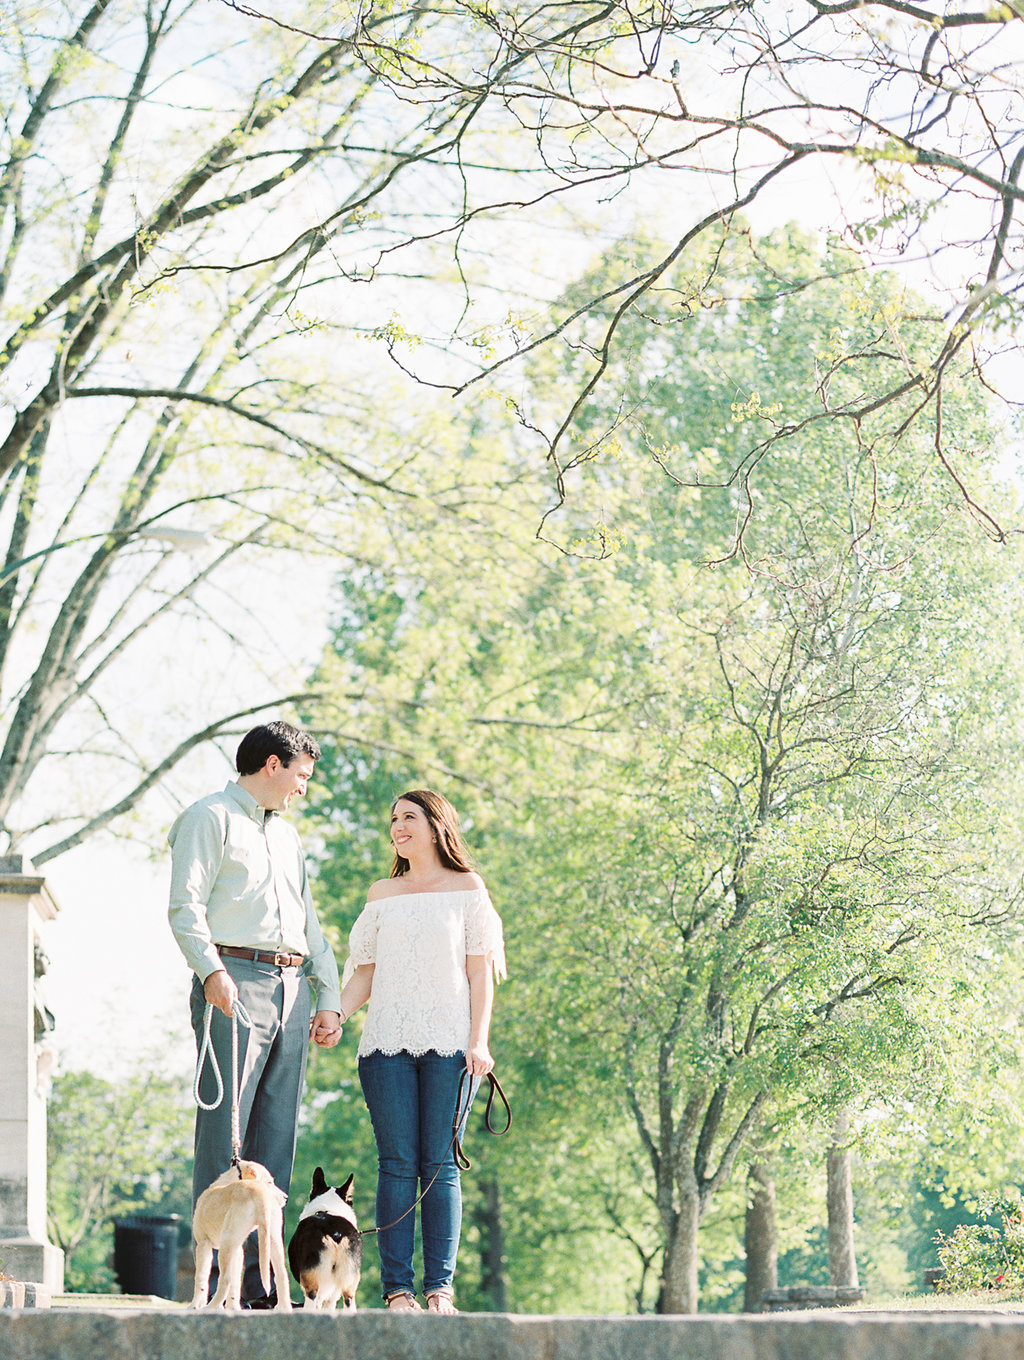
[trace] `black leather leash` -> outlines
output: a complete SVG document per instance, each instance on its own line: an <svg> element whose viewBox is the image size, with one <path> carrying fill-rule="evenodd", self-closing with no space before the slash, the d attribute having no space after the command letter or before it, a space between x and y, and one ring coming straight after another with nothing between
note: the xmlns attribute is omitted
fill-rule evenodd
<svg viewBox="0 0 1024 1360"><path fill-rule="evenodd" d="M500 1084L492 1072L485 1074L490 1087L484 1114L486 1128L489 1133L501 1137L511 1129L512 1114L509 1102ZM463 1170L471 1169L471 1163L464 1153L459 1136L459 1130L469 1113L469 1103L468 1099L465 1111L461 1109L464 1084L468 1071L463 1071L460 1080L453 1122L452 1146L456 1163ZM504 1128L499 1129L494 1127L491 1121L491 1112L496 1095L505 1109L506 1121ZM469 1090L472 1094L472 1083Z"/></svg>
<svg viewBox="0 0 1024 1360"><path fill-rule="evenodd" d="M452 1125L452 1136L439 1165L429 1183L405 1212L391 1224L358 1230L361 1237L368 1236L385 1231L397 1225L421 1203L439 1175L448 1152L452 1149L457 1166L462 1170L470 1169L471 1163L463 1152L459 1135L460 1128L468 1116L473 1093L471 1078L466 1108L462 1108L464 1085L469 1072L465 1068L460 1077ZM510 1104L493 1071L485 1075L490 1087L484 1117L487 1131L497 1136L505 1135L511 1127L512 1115ZM496 1094L504 1106L506 1117L505 1128L495 1128L491 1121L491 1111Z"/></svg>

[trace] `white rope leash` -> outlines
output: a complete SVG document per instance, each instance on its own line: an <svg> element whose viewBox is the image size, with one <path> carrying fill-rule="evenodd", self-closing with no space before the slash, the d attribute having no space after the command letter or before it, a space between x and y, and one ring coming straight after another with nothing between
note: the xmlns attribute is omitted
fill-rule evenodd
<svg viewBox="0 0 1024 1360"><path fill-rule="evenodd" d="M193 1090L195 1101L201 1110L210 1111L219 1107L224 1097L224 1084L211 1040L212 1003L207 1002L205 1011L203 1035L198 1055ZM231 1014L232 1038L232 1099L231 1114L232 1166L238 1166L240 1159L241 1138L240 1132L238 1068L238 1020L251 1030L252 1022L240 1000L236 998ZM212 1103L205 1103L200 1096L200 1078L208 1055L218 1091Z"/></svg>

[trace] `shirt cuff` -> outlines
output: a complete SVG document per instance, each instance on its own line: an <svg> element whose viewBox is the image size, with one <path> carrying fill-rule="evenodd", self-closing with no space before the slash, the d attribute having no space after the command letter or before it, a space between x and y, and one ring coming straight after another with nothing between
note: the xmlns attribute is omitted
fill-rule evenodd
<svg viewBox="0 0 1024 1360"><path fill-rule="evenodd" d="M322 989L316 978L309 978L310 984L315 994L314 1011L328 1011L341 1012L340 997L340 991L337 985L323 984Z"/></svg>

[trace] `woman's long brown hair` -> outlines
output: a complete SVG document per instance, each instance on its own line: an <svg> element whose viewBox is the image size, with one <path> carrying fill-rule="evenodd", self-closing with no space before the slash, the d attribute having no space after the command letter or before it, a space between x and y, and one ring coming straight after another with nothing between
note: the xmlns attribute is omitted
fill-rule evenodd
<svg viewBox="0 0 1024 1360"><path fill-rule="evenodd" d="M392 815L398 802L404 800L415 804L424 812L435 836L438 855L443 867L459 872L470 872L473 866L459 826L458 814L453 806L443 795L431 790L418 789L405 792L393 801L391 808ZM400 877L407 873L410 867L409 861L395 852L390 877Z"/></svg>

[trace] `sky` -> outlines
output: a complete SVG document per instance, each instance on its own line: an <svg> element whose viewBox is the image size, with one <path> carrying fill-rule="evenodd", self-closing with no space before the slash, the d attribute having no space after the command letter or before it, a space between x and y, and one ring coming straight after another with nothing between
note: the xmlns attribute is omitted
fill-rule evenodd
<svg viewBox="0 0 1024 1360"><path fill-rule="evenodd" d="M141 1062L176 1075L189 1073L195 1058L188 1018L188 994L192 976L172 937L167 920L168 859L154 860L132 843L106 838L103 842L75 849L44 867L48 883L60 909L57 919L49 924L43 946L51 963L45 981L46 1000L57 1022L51 1041L59 1057L59 1071L87 1068L105 1077L122 1077Z"/></svg>

